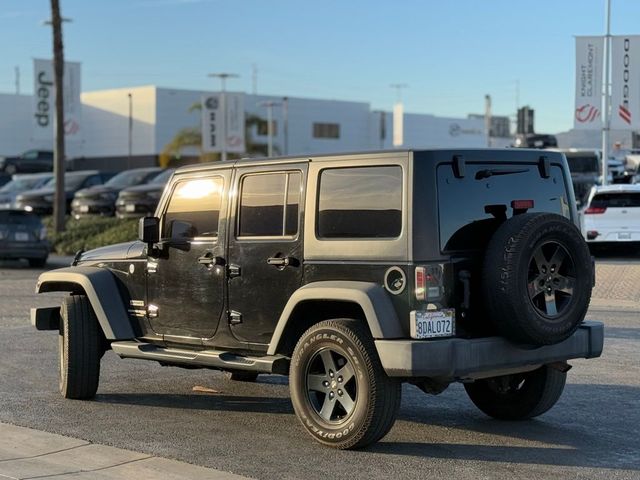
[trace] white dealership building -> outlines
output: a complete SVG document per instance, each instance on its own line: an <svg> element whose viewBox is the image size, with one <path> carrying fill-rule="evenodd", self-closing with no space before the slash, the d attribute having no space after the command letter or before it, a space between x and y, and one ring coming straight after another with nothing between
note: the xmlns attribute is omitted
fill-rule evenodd
<svg viewBox="0 0 640 480"><path fill-rule="evenodd" d="M200 128L200 112L191 107L200 102L203 95L216 94L211 92L150 86L141 86L80 93L81 113L75 135L67 140L67 157L124 158L128 156L130 137L132 158L156 158L180 130L186 128ZM245 114L261 118L249 131L250 140L255 144L267 144L266 109L262 104L267 101L278 102L273 108L273 142L275 154L301 155L334 152L345 152L393 148L393 115L389 112L371 110L370 103L289 97L286 102L286 114L283 105L283 97L246 94L242 94ZM483 147L488 145L482 118L447 118L415 113L404 113L402 148L457 147ZM51 149L53 140L41 140L34 133L35 100L31 95L0 94L0 155L14 155L29 149ZM198 153L194 150L184 155Z"/></svg>

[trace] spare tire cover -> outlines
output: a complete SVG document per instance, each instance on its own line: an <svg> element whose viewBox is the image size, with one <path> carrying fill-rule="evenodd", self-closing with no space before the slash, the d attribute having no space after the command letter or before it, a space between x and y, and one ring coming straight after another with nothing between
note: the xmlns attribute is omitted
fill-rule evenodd
<svg viewBox="0 0 640 480"><path fill-rule="evenodd" d="M544 213L527 213L514 216L501 225L490 240L483 263L482 286L483 300L490 320L501 335L515 342L537 345L546 345L560 342L573 334L586 315L593 285L593 265L588 248L579 230L566 218L556 214Z"/></svg>

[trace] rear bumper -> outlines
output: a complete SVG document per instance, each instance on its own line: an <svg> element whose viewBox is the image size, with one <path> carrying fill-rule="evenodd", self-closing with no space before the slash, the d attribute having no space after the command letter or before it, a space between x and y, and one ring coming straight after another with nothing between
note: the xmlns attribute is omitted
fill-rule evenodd
<svg viewBox="0 0 640 480"><path fill-rule="evenodd" d="M42 242L0 242L0 259L19 259L23 258L32 259L47 259L49 252L49 244Z"/></svg>
<svg viewBox="0 0 640 480"><path fill-rule="evenodd" d="M392 377L423 377L453 380L459 380L494 376L520 370L524 371L540 365L578 358L594 358L601 355L604 339L604 327L602 322L587 321L582 323L576 332L566 340L557 344L533 348L528 348L514 344L501 337L490 337L474 339L414 340L376 340L375 342L382 365L388 375Z"/></svg>

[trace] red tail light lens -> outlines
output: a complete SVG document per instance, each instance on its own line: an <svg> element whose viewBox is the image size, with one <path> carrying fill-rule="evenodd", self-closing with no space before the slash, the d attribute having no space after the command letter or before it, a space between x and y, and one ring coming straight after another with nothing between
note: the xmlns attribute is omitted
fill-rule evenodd
<svg viewBox="0 0 640 480"><path fill-rule="evenodd" d="M426 298L426 276L425 267L416 267L415 272L415 290L416 300L420 301L424 301Z"/></svg>
<svg viewBox="0 0 640 480"><path fill-rule="evenodd" d="M534 208L534 201L532 200L514 200L511 202L511 206L513 209L522 210L526 210Z"/></svg>
<svg viewBox="0 0 640 480"><path fill-rule="evenodd" d="M606 207L588 207L584 212L584 214L601 214L605 213L606 209Z"/></svg>

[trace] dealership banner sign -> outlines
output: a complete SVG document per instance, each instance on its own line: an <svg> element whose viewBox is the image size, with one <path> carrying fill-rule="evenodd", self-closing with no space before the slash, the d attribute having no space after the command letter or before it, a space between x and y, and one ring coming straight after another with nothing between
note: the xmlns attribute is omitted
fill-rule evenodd
<svg viewBox="0 0 640 480"><path fill-rule="evenodd" d="M581 36L576 38L576 90L574 120L574 129L601 129L603 125L603 117L601 109L602 96L603 55L604 41L603 36Z"/></svg>
<svg viewBox="0 0 640 480"><path fill-rule="evenodd" d="M640 35L612 37L611 64L612 68L611 113L611 129L640 129Z"/></svg>
<svg viewBox="0 0 640 480"><path fill-rule="evenodd" d="M34 59L34 84L33 107L33 139L41 141L52 141L54 136L55 104L54 68L52 60L42 59ZM63 86L64 116L65 141L79 141L81 137L81 103L80 99L81 83L80 62L64 62Z"/></svg>
<svg viewBox="0 0 640 480"><path fill-rule="evenodd" d="M228 152L245 153L245 128L244 95L239 93L221 93L219 94L206 95L202 97L202 151L208 153L218 153L224 151Z"/></svg>

